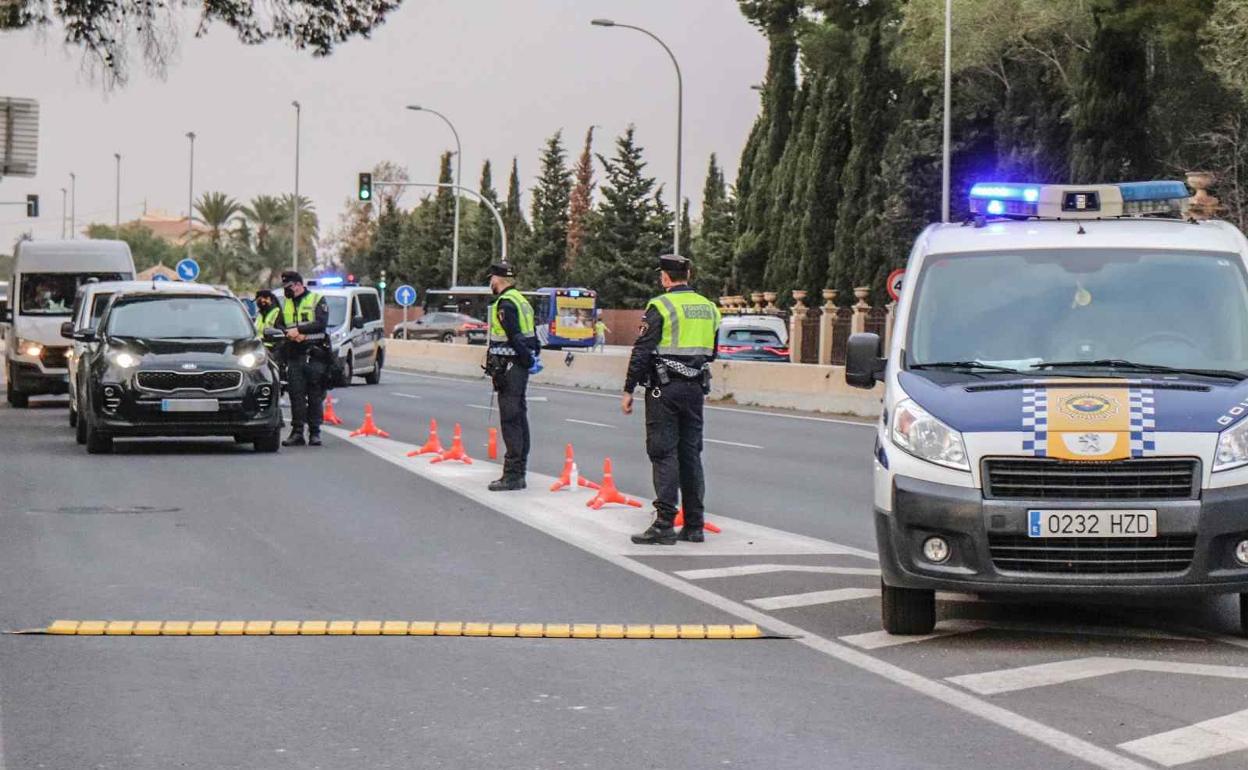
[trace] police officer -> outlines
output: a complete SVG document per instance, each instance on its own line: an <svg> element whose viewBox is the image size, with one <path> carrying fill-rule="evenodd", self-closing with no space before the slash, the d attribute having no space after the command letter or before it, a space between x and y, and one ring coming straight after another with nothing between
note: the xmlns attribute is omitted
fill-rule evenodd
<svg viewBox="0 0 1248 770"><path fill-rule="evenodd" d="M283 442L283 446L321 446L320 432L326 388L326 378L332 353L326 333L329 313L327 304L322 296L307 289L300 274L292 269L282 273L281 279L286 299L277 320L277 328L285 330L285 359L287 367L287 391L290 397L292 430L288 438ZM308 427L308 437L305 443L304 425Z"/></svg>
<svg viewBox="0 0 1248 770"><path fill-rule="evenodd" d="M254 300L257 310L255 325L257 332L262 338L265 331L276 326L281 309L275 295L269 289L262 289L256 292ZM266 347L272 347L272 342L265 341Z"/></svg>
<svg viewBox="0 0 1248 770"><path fill-rule="evenodd" d="M660 281L665 293L649 301L630 360L620 407L625 414L633 413L633 390L639 384L646 388L646 441L656 493L654 521L645 531L631 538L634 543L671 545L680 540L703 543L703 525L705 484L701 460L703 437L703 402L710 385L709 363L714 360L720 315L716 304L696 293L688 284L691 268L689 259L668 254L659 258ZM672 526L678 511L678 494L684 510L684 524L678 535Z"/></svg>
<svg viewBox="0 0 1248 770"><path fill-rule="evenodd" d="M496 263L489 268L489 285L496 298L489 312L489 336L486 371L491 377L498 400L503 440L506 448L502 477L490 483L489 491L508 491L525 489L526 485L527 458L530 447L530 433L527 417L526 388L531 369L534 373L541 367L537 362L541 347L536 332L533 308L523 294L515 288L515 271L509 263Z"/></svg>

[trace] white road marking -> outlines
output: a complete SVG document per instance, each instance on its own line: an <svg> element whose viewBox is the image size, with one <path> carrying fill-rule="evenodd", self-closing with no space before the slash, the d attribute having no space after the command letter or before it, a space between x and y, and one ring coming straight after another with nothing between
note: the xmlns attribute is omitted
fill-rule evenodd
<svg viewBox="0 0 1248 770"><path fill-rule="evenodd" d="M993 695L1025 689L1062 684L1085 679L1133 671L1169 673L1248 680L1248 667L1227 666L1124 658L1091 657L989 672L951 677L949 681L982 695Z"/></svg>
<svg viewBox="0 0 1248 770"><path fill-rule="evenodd" d="M747 603L764 610L770 610L789 609L868 598L879 597L880 589L862 588L841 588L836 589L747 600Z"/></svg>
<svg viewBox="0 0 1248 770"><path fill-rule="evenodd" d="M423 397L415 394L404 393L398 392L391 392L389 395L397 397L412 399L419 399Z"/></svg>
<svg viewBox="0 0 1248 770"><path fill-rule="evenodd" d="M473 404L465 404L466 407L482 410L489 410L493 408L487 405Z"/></svg>
<svg viewBox="0 0 1248 770"><path fill-rule="evenodd" d="M549 477L530 473L533 483L528 491L503 497L485 490L485 483L497 469L490 463L450 467L411 463L404 456L412 445L375 438L350 439L347 430L325 427L324 432L354 444L372 454L453 491L485 507L581 549L625 571L635 574L749 623L754 623L774 633L795 637L793 642L1008 730L1103 770L1150 770L1150 766L946 684L882 660L718 594L636 560L610 547L615 541L603 541L601 528L587 539L568 526L565 519L584 513L582 496L569 496L567 505L553 505L547 493L537 491ZM656 551L651 547L641 553L652 554L664 552L681 555L707 551L683 548L681 544ZM816 540L844 552L875 559L875 553ZM537 505L521 504L529 498ZM803 541L816 539L790 535Z"/></svg>
<svg viewBox="0 0 1248 770"><path fill-rule="evenodd" d="M984 630L1007 631L1021 631L1030 634L1052 634L1088 637L1126 638L1204 643L1206 639L1173 635L1144 629L1090 626L1072 626L1009 621L985 621L962 619L955 619L940 622L934 632L928 635L898 636L879 631L840 637L840 640L862 649L873 650L942 638ZM962 601L965 595L937 593L937 601Z"/></svg>
<svg viewBox="0 0 1248 770"><path fill-rule="evenodd" d="M761 450L765 447L753 444L707 438L702 439L708 443L726 445L744 448Z"/></svg>
<svg viewBox="0 0 1248 770"><path fill-rule="evenodd" d="M615 426L608 424L592 421L569 418L565 418L566 422L591 426L605 428L614 428Z"/></svg>
<svg viewBox="0 0 1248 770"><path fill-rule="evenodd" d="M1248 709L1178 729L1119 744L1119 748L1150 760L1166 767L1170 767L1203 760L1233 752L1248 750Z"/></svg>
<svg viewBox="0 0 1248 770"><path fill-rule="evenodd" d="M880 571L875 568L844 567L794 564L751 564L719 568L711 568L677 571L673 573L687 580L695 580L763 574L781 572L794 572L822 574L880 576Z"/></svg>
<svg viewBox="0 0 1248 770"><path fill-rule="evenodd" d="M526 396L526 401L531 402L547 402L549 401L548 397L540 396Z"/></svg>
<svg viewBox="0 0 1248 770"><path fill-rule="evenodd" d="M921 642L977 631L987 627L987 623L969 620L953 620L941 622L933 633L922 635L893 635L883 630L866 633L839 637L841 641L851 644L861 649L872 650Z"/></svg>

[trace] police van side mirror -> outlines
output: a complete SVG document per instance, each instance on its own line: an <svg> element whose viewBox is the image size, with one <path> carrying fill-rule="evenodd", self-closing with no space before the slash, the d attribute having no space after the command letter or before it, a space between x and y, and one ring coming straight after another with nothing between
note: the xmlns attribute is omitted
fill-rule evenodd
<svg viewBox="0 0 1248 770"><path fill-rule="evenodd" d="M363 329L365 325L365 318L361 315L357 315L352 317L351 328L354 329Z"/></svg>
<svg viewBox="0 0 1248 770"><path fill-rule="evenodd" d="M861 333L850 336L848 341L845 374L846 383L854 388L872 389L877 381L883 381L887 360L880 357L881 341L879 335L872 333Z"/></svg>
<svg viewBox="0 0 1248 770"><path fill-rule="evenodd" d="M74 325L72 321L66 321L61 324L60 329L60 334L63 338L70 339L74 339Z"/></svg>

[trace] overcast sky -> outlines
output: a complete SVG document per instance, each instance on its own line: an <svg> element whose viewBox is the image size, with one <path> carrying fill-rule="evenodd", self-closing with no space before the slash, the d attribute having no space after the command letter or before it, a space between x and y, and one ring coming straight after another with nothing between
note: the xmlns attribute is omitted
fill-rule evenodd
<svg viewBox="0 0 1248 770"><path fill-rule="evenodd" d="M697 208L709 155L715 151L734 181L738 156L758 107L758 94L750 89L765 73L765 41L729 0L407 0L369 40L354 40L321 60L277 42L251 47L240 45L228 28L216 25L201 40L184 33L166 80L148 76L135 57L131 82L108 93L84 74L79 50L64 47L54 30L44 38L30 31L0 34L0 95L36 98L42 106L37 177L0 179L0 201L23 200L28 192L41 195L41 218L25 219L22 207L0 207L0 253L28 229L38 238L60 237L61 189L77 173L77 223L113 222L115 151L122 154L121 219L134 219L146 205L181 215L187 208L189 131L195 131L195 191L222 190L244 201L257 194L290 192L293 186L295 117L292 99L303 103L301 192L313 198L324 232L335 225L344 201L355 193L356 173L386 159L407 165L414 181L436 179L439 152L454 147L448 128L431 115L406 112L403 105L417 103L438 109L456 123L464 147L464 184L476 188L482 160L493 160L495 186L503 193L512 156L519 158L526 209L543 139L562 127L573 160L589 125L600 126L596 148L609 154L611 142L631 121L671 204L675 157L675 82L671 64L658 44L636 31L590 27L590 19L602 16L648 28L666 40L681 62L685 85L684 193Z"/></svg>

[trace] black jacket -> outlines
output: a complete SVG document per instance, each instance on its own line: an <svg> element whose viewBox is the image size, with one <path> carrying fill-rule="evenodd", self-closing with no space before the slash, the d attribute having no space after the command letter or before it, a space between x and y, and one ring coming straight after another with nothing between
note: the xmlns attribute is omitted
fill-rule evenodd
<svg viewBox="0 0 1248 770"><path fill-rule="evenodd" d="M637 385L647 384L653 371L654 359L663 331L663 318L655 308L648 307L643 317L638 336L632 350L623 391L631 393ZM700 369L706 363L715 360L715 352L713 348L710 356L671 356L671 358L694 369ZM667 293L693 292L693 288L686 284L681 284L672 287Z"/></svg>

